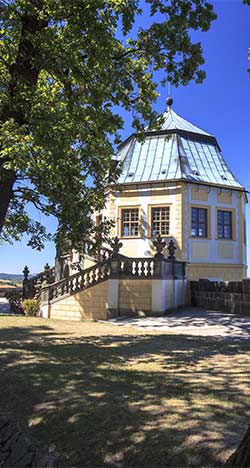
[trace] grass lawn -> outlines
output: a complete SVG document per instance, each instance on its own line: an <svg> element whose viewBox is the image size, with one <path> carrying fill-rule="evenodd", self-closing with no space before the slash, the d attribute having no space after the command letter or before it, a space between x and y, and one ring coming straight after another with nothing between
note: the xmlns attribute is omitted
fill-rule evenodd
<svg viewBox="0 0 250 468"><path fill-rule="evenodd" d="M20 317L0 316L0 352L1 366L0 389L0 413L15 415L25 429L42 445L55 447L62 456L64 466L94 467L98 466L121 467L171 467L192 466L203 467L220 465L238 445L250 422L250 342L216 338L181 336L91 322L64 322Z"/></svg>

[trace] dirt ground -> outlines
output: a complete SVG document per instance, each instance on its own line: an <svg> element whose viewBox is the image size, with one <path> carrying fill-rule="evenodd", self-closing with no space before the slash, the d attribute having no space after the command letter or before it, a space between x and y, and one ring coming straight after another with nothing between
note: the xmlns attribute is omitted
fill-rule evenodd
<svg viewBox="0 0 250 468"><path fill-rule="evenodd" d="M119 467L180 467L184 466L203 467L220 466L238 445L249 424L250 416L250 395L249 391L250 371L250 340L226 336L207 336L184 334L172 333L163 329L158 331L130 326L117 326L107 323L83 322L66 322L1 315L0 320L0 360L1 368L0 391L0 413L15 416L21 424L24 430L29 432L38 444L55 449L62 456L62 466L92 467L96 466Z"/></svg>

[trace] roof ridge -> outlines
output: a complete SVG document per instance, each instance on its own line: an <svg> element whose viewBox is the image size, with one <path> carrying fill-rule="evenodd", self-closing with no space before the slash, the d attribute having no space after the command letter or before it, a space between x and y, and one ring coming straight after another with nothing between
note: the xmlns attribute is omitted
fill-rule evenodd
<svg viewBox="0 0 250 468"><path fill-rule="evenodd" d="M201 134L208 136L212 136L210 133L206 132L192 123L182 117L178 114L171 108L169 108L169 109L162 114L161 114L164 118L164 122L162 126L161 125L161 130L171 130L169 129L178 130L183 130L188 131L192 133L196 133Z"/></svg>

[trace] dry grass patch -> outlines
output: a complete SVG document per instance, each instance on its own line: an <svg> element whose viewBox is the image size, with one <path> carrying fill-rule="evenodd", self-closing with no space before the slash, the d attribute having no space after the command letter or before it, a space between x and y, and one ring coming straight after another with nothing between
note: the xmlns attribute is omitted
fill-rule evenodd
<svg viewBox="0 0 250 468"><path fill-rule="evenodd" d="M249 423L250 409L249 383L250 379L250 342L217 338L197 337L150 332L127 327L123 328L101 323L87 322L75 323L19 317L0 317L1 398L0 412L15 414L25 429L44 445L53 445L62 454L64 466L92 466L145 467L219 466L237 446Z"/></svg>

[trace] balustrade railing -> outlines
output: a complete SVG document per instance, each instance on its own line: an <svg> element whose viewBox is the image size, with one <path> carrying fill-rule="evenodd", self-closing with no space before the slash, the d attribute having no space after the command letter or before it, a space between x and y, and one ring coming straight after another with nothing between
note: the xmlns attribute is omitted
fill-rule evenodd
<svg viewBox="0 0 250 468"><path fill-rule="evenodd" d="M57 282L42 287L40 297L42 301L46 298L51 301L65 295L70 295L82 291L103 281L110 278L147 279L181 278L185 277L185 264L181 262L164 259L154 258L118 258L111 258L103 262L76 273Z"/></svg>
<svg viewBox="0 0 250 468"><path fill-rule="evenodd" d="M23 288L23 297L24 299L29 298L37 298L40 293L42 287L44 283L48 284L49 283L53 283L55 280L55 269L54 267L50 268L50 267L47 263L44 268L44 271L30 278L28 278L29 273L29 269L26 265L23 272L24 273Z"/></svg>
<svg viewBox="0 0 250 468"><path fill-rule="evenodd" d="M136 258L116 259L116 267L112 266L112 274L130 278L130 277L143 278L174 278L176 279L185 277L186 271L184 262L162 258L147 258L144 257L140 258Z"/></svg>
<svg viewBox="0 0 250 468"><path fill-rule="evenodd" d="M109 248L105 247L102 247L98 250L97 255L97 259L99 262L103 262L110 259L111 258L113 254L113 250ZM120 253L119 252L119 257L122 258L128 258L128 257Z"/></svg>
<svg viewBox="0 0 250 468"><path fill-rule="evenodd" d="M132 259L120 260L120 274L123 276L134 277L145 278L149 278L154 276L155 270L155 260L151 258L136 258Z"/></svg>
<svg viewBox="0 0 250 468"><path fill-rule="evenodd" d="M44 272L29 280L28 277L29 272L26 266L24 270L26 289L28 292L32 291L34 297L40 297L41 301L50 301L66 295L70 295L86 289L99 283L109 278L128 278L141 279L145 278L160 279L165 279L169 278L173 279L184 278L186 273L186 264L176 260L174 244L170 242L168 249L170 254L168 258L165 258L162 251L166 243L161 238L157 238L154 243L157 249L157 253L154 257L130 258L120 254L119 251L122 244L116 236L111 244L112 250L104 248L100 250L103 260L96 264L84 270L80 270L74 274L55 282L53 270L46 264Z"/></svg>
<svg viewBox="0 0 250 468"><path fill-rule="evenodd" d="M67 295L73 294L88 288L105 280L110 276L110 265L108 261L87 268L57 282L44 286L41 290L41 299L43 302L44 296L48 296L49 300L52 300L62 296Z"/></svg>
<svg viewBox="0 0 250 468"><path fill-rule="evenodd" d="M112 253L112 250L104 247L102 247L98 250L97 254L97 258L99 262L103 262L107 260L111 257Z"/></svg>

